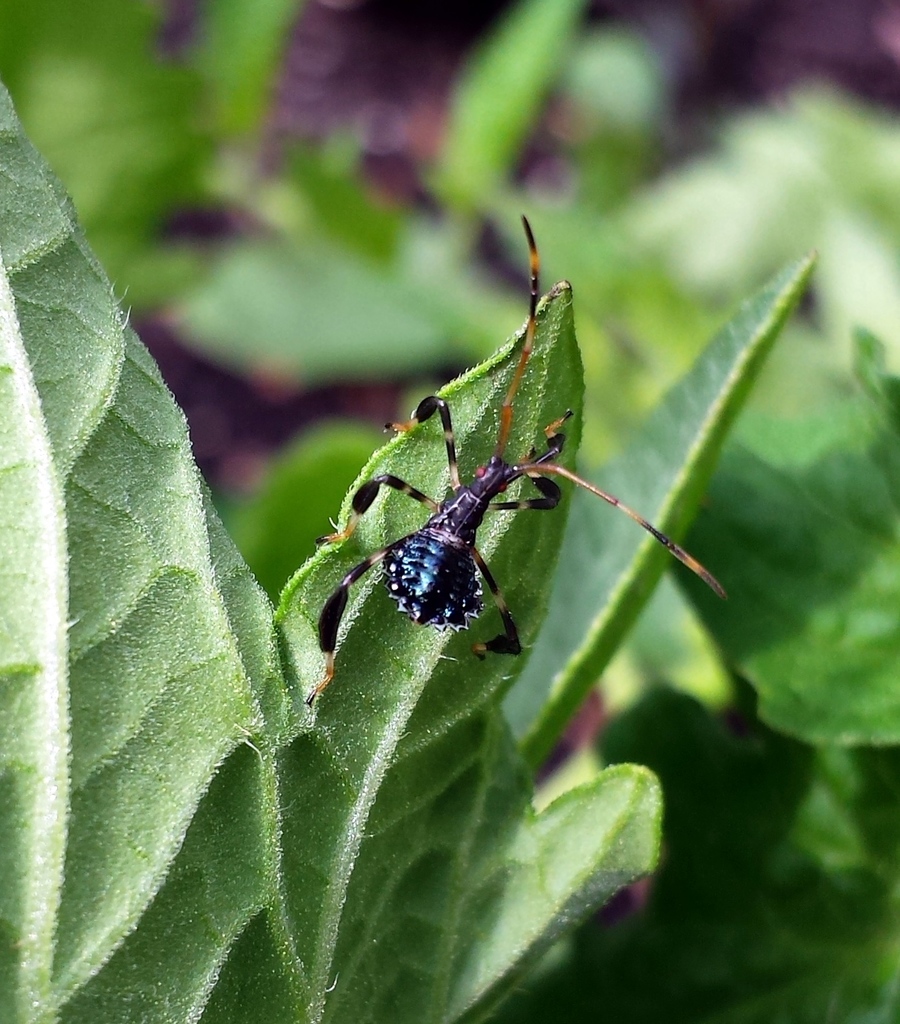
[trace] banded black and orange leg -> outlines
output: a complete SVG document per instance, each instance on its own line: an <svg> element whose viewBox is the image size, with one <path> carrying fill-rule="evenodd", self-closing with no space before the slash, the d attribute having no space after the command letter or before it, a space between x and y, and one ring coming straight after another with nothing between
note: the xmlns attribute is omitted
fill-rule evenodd
<svg viewBox="0 0 900 1024"><path fill-rule="evenodd" d="M527 509L542 510L550 510L556 508L561 499L561 490L553 481L538 477L530 477L531 482L545 497L515 501L493 502L488 506L489 510L523 510Z"/></svg>
<svg viewBox="0 0 900 1024"><path fill-rule="evenodd" d="M489 641L474 643L471 651L482 660L488 652L516 655L520 654L521 646L516 626L504 597L486 563L477 549L473 547L472 552L475 561L491 592L500 613L505 629L505 633L501 634Z"/></svg>
<svg viewBox="0 0 900 1024"><path fill-rule="evenodd" d="M322 693L333 678L338 629L348 601L349 588L356 582L371 568L383 560L396 544L396 542L374 553L356 566L345 575L338 587L327 600L319 617L318 628L320 648L325 655L325 672L322 680L306 699L306 705L311 706L318 695Z"/></svg>
<svg viewBox="0 0 900 1024"><path fill-rule="evenodd" d="M562 450L565 435L559 435L558 430L567 420L573 416L573 412L570 408L560 417L544 428L544 433L548 440L548 446L558 452ZM556 447L554 449L554 443L557 439L561 439Z"/></svg>
<svg viewBox="0 0 900 1024"><path fill-rule="evenodd" d="M401 479L391 474L382 474L363 484L357 491L352 500L352 512L346 527L340 531L319 537L315 543L322 544L342 541L352 535L361 517L373 503L381 486L387 486L407 495L427 506L434 513L440 508L436 501Z"/></svg>
<svg viewBox="0 0 900 1024"><path fill-rule="evenodd" d="M558 432L558 428L568 420L573 414L572 410L568 410L565 414L544 428L544 432L547 438L547 449L541 456L537 456L536 449L532 447L526 458L520 461L519 465L523 470L529 466L552 460L562 452L566 439L566 435Z"/></svg>
<svg viewBox="0 0 900 1024"><path fill-rule="evenodd" d="M550 510L557 507L561 498L561 491L554 482L537 476L528 476L531 481L544 497L514 501L493 502L489 506L489 510ZM528 470L531 466L538 466L557 457L563 449L566 436L558 432L558 428L574 414L569 409L564 415L547 426L544 431L548 441L547 451L537 458L533 448L528 459L519 464L525 476Z"/></svg>
<svg viewBox="0 0 900 1024"><path fill-rule="evenodd" d="M451 487L456 491L461 487L455 444L455 438L448 404L443 399L433 395L427 397L420 402L413 415L408 421L387 424L387 428L402 432L410 430L419 423L426 421L437 411L440 415L443 427L450 474Z"/></svg>

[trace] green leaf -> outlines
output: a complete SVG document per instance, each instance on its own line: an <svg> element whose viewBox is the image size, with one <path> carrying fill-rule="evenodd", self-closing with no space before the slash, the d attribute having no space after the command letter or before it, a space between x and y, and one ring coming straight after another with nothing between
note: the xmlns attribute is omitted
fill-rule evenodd
<svg viewBox="0 0 900 1024"><path fill-rule="evenodd" d="M242 729L244 742L220 768L201 801L163 885L133 931L100 972L76 993L63 1009L62 1021L119 1022L126 1013L148 1021L177 1022L195 1019L206 1004L224 956L248 934L253 934L279 904L277 852L278 792L271 750L296 732L296 721L284 690L269 606L207 503L208 527L217 581L242 660L267 726L265 732L254 737L259 748ZM280 967L288 987L297 968L281 930Z"/></svg>
<svg viewBox="0 0 900 1024"><path fill-rule="evenodd" d="M521 0L506 14L472 58L457 91L438 176L441 189L453 203L469 208L480 208L512 168L562 63L586 6L583 0Z"/></svg>
<svg viewBox="0 0 900 1024"><path fill-rule="evenodd" d="M614 653L668 562L666 551L626 517L616 514L592 495L580 491L574 499L571 524L562 550L548 619L521 681L506 701L507 712L531 764L539 764ZM652 416L626 453L597 478L598 484L650 518L663 532L678 537L702 498L723 439L747 395L774 340L806 285L814 261L810 257L790 266L753 299L746 302ZM705 564L731 593L730 559L713 557Z"/></svg>
<svg viewBox="0 0 900 1024"><path fill-rule="evenodd" d="M631 765L603 772L594 782L570 791L537 816L530 810L528 785L516 768L520 762L506 728L498 715L478 716L464 729L454 729L432 753L456 765L460 777L440 795L411 801L423 780L421 753L408 763L403 758L382 791L390 799L402 785L407 807L380 813L381 797L370 824L375 837L356 866L336 955L339 982L328 1000L326 1020L421 1020L423 1007L432 1020L476 1021L520 982L523 972L573 921L582 919L629 881L651 869L658 855L660 794L653 774ZM385 888L406 911L398 917L384 899Z"/></svg>
<svg viewBox="0 0 900 1024"><path fill-rule="evenodd" d="M769 1024L774 1020L813 1024L826 1020L888 1023L897 1019L900 939L896 910L900 761L897 749L817 752L770 731L751 715L717 721L691 699L663 690L655 693L611 726L602 746L609 759L639 759L659 773L666 797L666 857L645 906L610 928L590 922L519 999L497 1018L499 1024L561 1019L578 1024L608 1019L627 1024L646 1024L663 1020L681 1024Z"/></svg>
<svg viewBox="0 0 900 1024"><path fill-rule="evenodd" d="M450 347L443 324L436 319L415 288L385 270L320 238L315 245L294 246L278 243L249 243L232 245L217 262L208 280L188 298L183 311L185 328L194 343L214 357L243 369L261 367L271 372L289 373L307 382L338 376L373 377L416 371L448 361Z"/></svg>
<svg viewBox="0 0 900 1024"><path fill-rule="evenodd" d="M258 0L251 4L238 0L210 0L203 7L203 37L198 54L200 66L208 79L219 129L223 133L238 134L259 129L271 103L281 57L291 26L299 16L302 5L295 0Z"/></svg>
<svg viewBox="0 0 900 1024"><path fill-rule="evenodd" d="M153 365L116 306L109 284L88 251L58 185L22 135L6 93L0 93L0 251L16 307L5 301L4 343L21 342L2 420L19 431L18 484L11 467L4 484L16 491L22 520L6 523L3 552L22 545L17 557L30 559L30 574L17 578L7 601L18 611L8 619L8 652L18 649L14 682L23 696L5 709L4 726L20 739L5 746L18 760L3 807L6 833L23 835L2 878L4 906L19 909L5 922L23 973L18 991L35 995L15 1019L47 1019L97 972L153 899L217 765L257 720L249 681L216 579L200 481L190 456L185 424ZM39 505L35 493L40 469L56 477L65 500L65 517L45 480ZM50 643L62 655L68 626L68 668L59 664L56 679L48 679ZM28 609L28 593L43 583L46 613ZM42 468L35 447L43 434L51 445ZM55 611L65 585L64 562L68 560L68 605ZM42 551L28 552L31 530L41 531ZM53 578L47 578L53 550L65 537ZM68 757L69 785L51 776L62 767ZM65 877L60 891L59 861L65 836ZM61 715L68 697L69 748ZM49 956L55 929L51 991ZM15 779L24 770L30 778L26 787ZM30 803L30 828L20 818Z"/></svg>
<svg viewBox="0 0 900 1024"><path fill-rule="evenodd" d="M323 171L315 181L306 168L296 170L305 191L309 185L312 221L290 238L236 242L218 253L205 280L190 291L178 313L184 334L214 358L240 367L285 374L307 381L338 378L396 378L397 373L422 374L451 364L475 362L496 350L498 336L521 311L521 290L514 300L471 271L469 239L451 223L433 224L422 218L408 218L394 231L388 218L358 226L354 245L348 245L349 223L332 219L328 207L336 202L346 214L353 204L340 184Z"/></svg>
<svg viewBox="0 0 900 1024"><path fill-rule="evenodd" d="M410 214L379 199L360 177L358 170L359 158L358 147L338 144L331 147L297 145L290 153L287 159L288 180L307 205L318 230L347 251L366 257L376 263L387 264L396 254L402 230L412 221Z"/></svg>
<svg viewBox="0 0 900 1024"><path fill-rule="evenodd" d="M533 822L523 772L491 694L506 685L518 662L498 657L477 663L469 651L473 637L416 628L398 612L374 579L363 577L347 608L334 681L318 703L316 730L293 745L285 775L286 801L299 812L318 793L318 827L295 834L294 820L285 820L286 873L296 892L309 892L327 863L328 891L319 903L288 907L309 968L311 1017L336 976L337 986L324 1003L327 1020L381 1019L389 1006L392 1020L448 1019L484 1012L569 916L582 916L622 881L647 870L655 855L655 788L639 770L629 768L620 781L602 780L569 798L572 802ZM287 587L279 614L287 652L306 692L318 679L303 675L303 665L321 665L313 616L347 570L367 553L421 525L424 511L402 494L390 492L367 513L350 542L319 554ZM563 405L579 405L580 364L572 330L570 291L560 284L540 308L536 347L518 399L510 451L527 451ZM564 520L558 513L491 517L479 534L479 546L501 585L526 643L533 634L547 596L545 566L558 544ZM452 408L464 478L490 455L496 437L499 405L517 361L517 351L510 348L442 391ZM388 470L433 495L444 495L449 480L439 423L431 421L392 442L363 470L363 479ZM569 857L540 840L545 822L566 819L573 830L598 828L592 842L568 846ZM500 624L490 607L472 629L477 638L490 637ZM530 873L552 871L556 880L537 887ZM605 826L594 800L609 801Z"/></svg>
<svg viewBox="0 0 900 1024"><path fill-rule="evenodd" d="M384 437L372 428L348 422L322 427L306 433L274 459L257 494L231 512L229 519L237 544L257 579L269 595L276 600L286 582L300 563L314 551L316 538L330 531L329 519L336 512L348 488L358 475L359 469Z"/></svg>
<svg viewBox="0 0 900 1024"><path fill-rule="evenodd" d="M858 324L881 333L893 350L896 320L900 306L900 284L895 255L900 237L900 204L891 171L900 155L900 132L893 117L829 90L803 88L777 109L754 110L725 122L717 150L664 177L626 210L624 221L639 248L662 258L672 278L688 291L714 301L740 294L800 251L816 248L822 253L821 271L816 280L817 313L830 345L812 345L799 372L823 389L837 366L846 369L850 331ZM900 368L900 353L892 351L892 365Z"/></svg>
<svg viewBox="0 0 900 1024"><path fill-rule="evenodd" d="M142 304L154 289L146 280L149 263L162 257L157 243L163 219L199 193L199 170L206 155L206 144L197 127L198 80L190 70L160 60L158 49L159 16L153 5L100 0L88 4L54 0L31 4L0 0L0 69L28 131L71 192L87 235L122 294L127 288L129 304Z"/></svg>
<svg viewBox="0 0 900 1024"><path fill-rule="evenodd" d="M247 928L264 919L263 907L276 899L272 889L277 870L272 858L278 842L271 829L277 817L274 801L276 794L272 769L250 746L244 746L225 762L200 804L163 886L132 932L101 971L72 995L61 1014L63 1024L86 1022L119 1022L130 1019L177 1024L197 1019L208 999L223 957ZM280 969L290 977L290 960L285 956Z"/></svg>
<svg viewBox="0 0 900 1024"><path fill-rule="evenodd" d="M890 340L894 348L900 309L900 277L896 257L898 238L886 237L881 220L849 216L845 211L839 210L830 214L822 227L821 266L818 277L820 293L820 320L825 331L840 342L844 365L848 365L847 355L855 328L864 326L875 334ZM895 367L900 366L900 360L895 349L892 360Z"/></svg>
<svg viewBox="0 0 900 1024"><path fill-rule="evenodd" d="M68 780L67 776L68 724L65 520L47 432L5 269L0 263L0 533L15 540L0 544L0 825L5 838L0 851L0 993L5 993L3 1017L25 1019L32 1009L49 1005L55 912L62 884Z"/></svg>
<svg viewBox="0 0 900 1024"><path fill-rule="evenodd" d="M644 130L657 125L664 111L665 100L659 60L647 38L634 28L623 27L621 23L607 22L604 26L579 34L576 49L565 71L564 85L568 95L579 107L582 115L590 118L591 136L614 136L616 132Z"/></svg>
<svg viewBox="0 0 900 1024"><path fill-rule="evenodd" d="M894 610L900 600L900 542L896 533L900 508L900 444L896 380L879 377L875 350L861 360L869 392L805 421L758 421L741 432L742 443L730 446L712 483L708 508L699 518L695 546L702 557L730 557L733 585L727 609L715 608L698 593L697 602L718 643L759 691L761 716L774 726L806 740L845 743L895 743L900 741L900 704L894 667L900 654L900 639Z"/></svg>

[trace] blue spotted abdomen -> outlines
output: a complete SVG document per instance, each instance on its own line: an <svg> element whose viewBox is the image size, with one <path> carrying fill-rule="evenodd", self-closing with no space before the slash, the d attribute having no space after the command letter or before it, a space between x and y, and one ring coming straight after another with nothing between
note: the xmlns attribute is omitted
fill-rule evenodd
<svg viewBox="0 0 900 1024"><path fill-rule="evenodd" d="M443 628L463 629L467 627L470 621L482 610L481 587L473 557L469 548L452 545L438 533L425 529L403 540L389 554L383 563L388 592L397 602L400 609L416 623Z"/></svg>

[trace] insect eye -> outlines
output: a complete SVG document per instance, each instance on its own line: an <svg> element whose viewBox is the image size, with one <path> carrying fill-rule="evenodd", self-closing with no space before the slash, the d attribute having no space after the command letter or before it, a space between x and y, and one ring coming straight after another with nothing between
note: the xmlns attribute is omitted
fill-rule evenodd
<svg viewBox="0 0 900 1024"><path fill-rule="evenodd" d="M498 489L498 493L502 493L506 491L508 486L505 482Z"/></svg>
<svg viewBox="0 0 900 1024"><path fill-rule="evenodd" d="M475 471L475 475L477 478L481 478L485 475L486 467L480 465Z"/></svg>

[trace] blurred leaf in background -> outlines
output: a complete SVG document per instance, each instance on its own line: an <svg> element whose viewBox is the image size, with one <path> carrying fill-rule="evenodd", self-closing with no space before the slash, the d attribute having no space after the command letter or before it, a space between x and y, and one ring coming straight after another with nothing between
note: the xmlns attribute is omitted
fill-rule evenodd
<svg viewBox="0 0 900 1024"><path fill-rule="evenodd" d="M151 4L104 0L88 3L53 0L34 4L0 0L0 72L32 137L70 191L87 234L119 290L128 290L128 302L139 305L162 301L183 286L195 268L189 255L159 238L166 218L201 195L201 173L211 153L200 114L201 80L190 67L162 59L159 40L160 18Z"/></svg>
<svg viewBox="0 0 900 1024"><path fill-rule="evenodd" d="M820 248L823 258L815 292L821 337L814 339L806 332L791 332L796 344L784 347L767 374L776 396L766 406L801 411L839 394L841 376L852 361L850 338L854 327L863 326L886 339L889 367L900 371L900 348L896 327L900 313L900 201L895 172L900 155L900 126L895 119L834 92L801 90L781 109L752 111L725 120L717 148L672 171L632 202L626 216L630 236L646 254L661 258L673 280L688 293L707 303L739 294L799 248Z"/></svg>
<svg viewBox="0 0 900 1024"><path fill-rule="evenodd" d="M732 587L734 597L723 610L694 591L706 623L721 648L759 692L761 716L771 725L807 741L881 745L900 742L900 695L895 668L900 657L900 544L897 531L900 514L900 406L897 402L897 379L883 375L883 348L868 335L861 342L860 371L873 389L800 422L749 420L739 432L740 442L730 444L712 483L709 504L700 517L695 543L702 556L716 560L740 550Z"/></svg>
<svg viewBox="0 0 900 1024"><path fill-rule="evenodd" d="M897 749L821 753L769 730L748 712L719 721L690 698L660 689L610 725L601 745L608 761L637 760L659 772L666 797L664 866L651 884L646 906L610 927L593 920L549 956L528 987L494 1018L500 1024L564 1019L572 1024L608 1019L627 1024L715 1022L719 1024L770 1024L774 1019L802 1022L869 1020L885 1024L897 1016L898 938L894 892L897 882L899 761Z"/></svg>
<svg viewBox="0 0 900 1024"><path fill-rule="evenodd" d="M559 97L549 115L549 129L564 146L572 168L571 192L579 207L601 211L615 208L656 171L662 155L661 138L667 110L662 71L647 42L634 31L612 26L585 30L577 40L559 82Z"/></svg>
<svg viewBox="0 0 900 1024"><path fill-rule="evenodd" d="M438 188L450 205L466 210L484 210L497 189L509 179L571 47L587 4L582 0L521 0L504 13L468 61L456 86L449 126L436 176Z"/></svg>
<svg viewBox="0 0 900 1024"><path fill-rule="evenodd" d="M330 532L330 521L337 515L344 497L375 448L384 440L383 435L366 426L340 422L306 432L294 443L285 447L269 465L266 478L255 495L232 509L227 519L236 542L258 581L276 604L286 582L300 564L314 553L316 538Z"/></svg>
<svg viewBox="0 0 900 1024"><path fill-rule="evenodd" d="M202 25L196 33L195 54L196 63L207 84L214 131L221 138L256 134L266 119L272 104L291 24L298 18L304 5L303 0L207 0L202 6Z"/></svg>
<svg viewBox="0 0 900 1024"><path fill-rule="evenodd" d="M183 327L196 344L225 363L249 373L255 366L308 384L332 378L388 378L423 370L447 361L446 336L419 305L416 294L401 281L342 248L331 246L321 237L295 247L278 242L238 243L225 249L217 258L209 278L186 300Z"/></svg>
<svg viewBox="0 0 900 1024"><path fill-rule="evenodd" d="M239 241L223 248L212 263L207 278L184 300L179 318L186 335L204 352L244 371L257 367L308 384L336 378L354 380L423 376L447 365L468 365L491 353L506 326L524 319L526 310L524 280L519 300L493 290L468 272L451 232L414 221L406 224L389 263L350 250L314 230L286 241Z"/></svg>
<svg viewBox="0 0 900 1024"><path fill-rule="evenodd" d="M800 246L817 247L830 215L841 212L880 223L885 238L900 238L900 202L892 173L900 154L900 132L896 120L831 91L801 91L782 109L743 113L723 121L717 148L670 173L635 203L633 214L634 235L650 250L662 254L673 277L698 293L712 297L739 293L760 276L770 272Z"/></svg>

